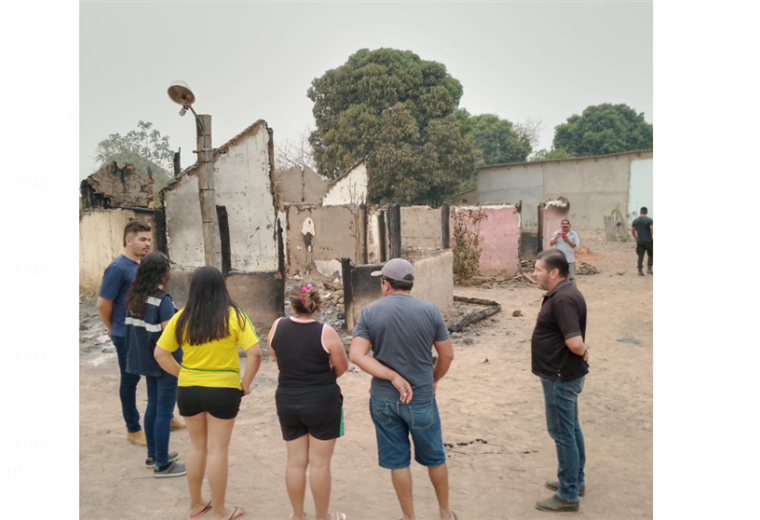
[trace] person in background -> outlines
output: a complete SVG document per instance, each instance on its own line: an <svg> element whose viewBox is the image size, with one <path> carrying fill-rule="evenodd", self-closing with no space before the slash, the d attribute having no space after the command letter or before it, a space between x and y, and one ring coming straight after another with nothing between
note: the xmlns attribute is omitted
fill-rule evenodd
<svg viewBox="0 0 760 520"><path fill-rule="evenodd" d="M554 232L550 241L550 245L557 248L564 253L567 259L569 272L568 273L567 280L574 286L576 286L575 265L575 258L574 256L575 250L580 244L580 240L578 234L570 229L571 225L568 219L561 220L561 229Z"/></svg>
<svg viewBox="0 0 760 520"><path fill-rule="evenodd" d="M645 206L640 209L640 216L635 219L632 224L631 232L637 243L637 252L638 260L637 267L639 276L644 276L643 269L643 263L644 253L647 252L647 274L653 274L653 220L648 217L648 210Z"/></svg>
<svg viewBox="0 0 760 520"><path fill-rule="evenodd" d="M191 445L186 462L188 484L191 500L188 518L197 518L212 509L214 520L233 520L244 515L247 511L239 506L229 507L225 504L228 473L228 454L229 444L242 396L250 394L252 381L261 364L259 341L253 326L244 312L231 300L222 273L214 267L205 267L197 269L191 280L186 307L171 318L158 341L154 354L157 361L164 370L178 378L177 404L181 415L185 419L190 436ZM207 466L211 500L207 502L202 496L202 485ZM241 383L238 347L242 348L246 354L245 372ZM183 348L183 361L181 366L171 354L179 349Z"/></svg>
<svg viewBox="0 0 760 520"><path fill-rule="evenodd" d="M147 444L146 467L153 468L156 478L185 476L185 465L176 463L178 452L169 452L171 422L177 395L177 378L163 370L154 359L154 347L164 328L176 312L171 296L164 292L164 288L169 279L171 269L169 259L161 253L154 252L145 256L140 263L126 299L125 341L127 346L127 356L126 371L131 374L145 377L148 397L148 402L144 417L144 428ZM175 359L181 363L182 351L176 350Z"/></svg>
<svg viewBox="0 0 760 520"><path fill-rule="evenodd" d="M331 487L330 465L336 441L343 433L342 394L336 380L348 369L348 360L345 349L337 332L331 326L315 321L314 314L321 311L321 296L315 287L309 285L292 290L289 296L293 317L279 319L273 323L268 336L268 344L279 369L278 387L275 396L278 416L287 449L286 486L293 510L291 520L303 520L307 467L309 471L309 482L314 500L317 520L346 520L346 515L339 512L328 515Z"/></svg>

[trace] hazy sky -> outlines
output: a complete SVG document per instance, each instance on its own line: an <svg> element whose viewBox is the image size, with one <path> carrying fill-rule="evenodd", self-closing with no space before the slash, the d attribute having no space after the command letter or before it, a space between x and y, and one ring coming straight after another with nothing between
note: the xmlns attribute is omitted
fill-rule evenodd
<svg viewBox="0 0 760 520"><path fill-rule="evenodd" d="M413 51L423 59L443 63L465 89L460 104L472 114L493 113L517 123L528 117L543 120L540 148L550 148L554 127L588 106L603 103L626 103L653 124L653 12L651 3L588 2L582 3L293 3L100 2L80 4L80 180L96 170L95 151L97 143L112 133L124 133L136 128L138 120L151 121L162 134L170 136L172 148L182 147L182 168L195 162L195 128L191 113L182 118L165 92L174 79L186 80L196 95L195 111L213 116L213 144L218 147L255 121L264 118L274 130L274 141L297 138L306 127L314 127L311 102L305 95L313 79L343 64L357 49L386 47Z"/></svg>

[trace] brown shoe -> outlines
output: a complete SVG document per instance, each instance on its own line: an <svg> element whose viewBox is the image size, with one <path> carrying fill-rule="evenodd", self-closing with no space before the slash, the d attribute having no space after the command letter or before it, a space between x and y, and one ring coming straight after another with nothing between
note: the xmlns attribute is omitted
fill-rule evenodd
<svg viewBox="0 0 760 520"><path fill-rule="evenodd" d="M141 430L137 432L127 432L127 441L135 445L142 446L147 446L147 443L144 431Z"/></svg>
<svg viewBox="0 0 760 520"><path fill-rule="evenodd" d="M547 481L546 480L545 485L547 488L556 492L558 489L558 481L554 480L556 481ZM585 484L584 484L580 486L579 487L579 496L584 498L585 494Z"/></svg>
<svg viewBox="0 0 760 520"><path fill-rule="evenodd" d="M171 424L171 431L186 429L187 427L185 423L174 417L172 417Z"/></svg>
<svg viewBox="0 0 760 520"><path fill-rule="evenodd" d="M579 502L572 503L564 501L558 498L556 494L551 497L552 498L538 501L534 504L536 508L543 511L556 512L574 512L579 510Z"/></svg>

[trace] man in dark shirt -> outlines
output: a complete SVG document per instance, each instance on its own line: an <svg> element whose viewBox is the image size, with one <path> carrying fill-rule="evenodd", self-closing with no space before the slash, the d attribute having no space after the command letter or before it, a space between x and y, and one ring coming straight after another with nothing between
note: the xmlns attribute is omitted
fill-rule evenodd
<svg viewBox="0 0 760 520"><path fill-rule="evenodd" d="M531 341L532 372L541 378L544 395L548 432L556 444L558 459L558 481L547 481L545 486L557 492L551 498L536 502L536 507L541 510L554 512L577 511L579 506L579 496L585 495L585 450L584 441L578 418L578 396L583 388L585 376L588 372L588 348L585 344L587 309L585 301L581 293L567 281L568 263L564 253L558 249L549 249L537 255L533 276L542 290L548 291L544 298Z"/></svg>
<svg viewBox="0 0 760 520"><path fill-rule="evenodd" d="M127 348L125 339L126 297L136 273L140 259L150 252L151 238L151 226L139 221L132 221L124 228L123 243L124 247L122 252L105 270L97 302L97 310L116 349L120 373L120 397L123 416L128 430L127 439L131 443L143 446L147 445L144 433L140 425L140 415L136 407L136 388L141 376L126 372Z"/></svg>
<svg viewBox="0 0 760 520"><path fill-rule="evenodd" d="M653 274L653 220L647 216L649 210L645 207L640 208L640 216L633 221L631 232L637 243L638 266L638 276L644 276L643 269L643 262L644 254L646 251L648 258L648 274Z"/></svg>

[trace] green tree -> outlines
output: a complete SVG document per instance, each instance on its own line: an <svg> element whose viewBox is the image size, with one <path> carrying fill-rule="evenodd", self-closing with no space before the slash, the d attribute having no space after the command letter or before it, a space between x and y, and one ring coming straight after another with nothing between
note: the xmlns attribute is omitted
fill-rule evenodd
<svg viewBox="0 0 760 520"><path fill-rule="evenodd" d="M524 162L530 154L532 149L529 137L525 134L521 135L516 132L512 123L493 114L483 114L470 117L475 148L481 152L480 164L490 165L517 162Z"/></svg>
<svg viewBox="0 0 760 520"><path fill-rule="evenodd" d="M530 159L530 161L542 161L564 159L572 158L573 157L564 147L559 149L553 149L549 150L543 149L536 151L534 155Z"/></svg>
<svg viewBox="0 0 760 520"><path fill-rule="evenodd" d="M643 113L637 113L630 107L624 104L613 105L607 103L599 105L587 107L581 115L572 115L566 122L555 127L555 134L553 144L555 149L563 148L573 156L585 156L598 155L653 148L653 125L646 122Z"/></svg>
<svg viewBox="0 0 760 520"><path fill-rule="evenodd" d="M333 179L359 160L367 160L371 166L370 191L371 202L391 201L406 204L440 204L456 191L461 179L473 174L476 160L472 136L466 134L465 118L457 108L463 92L461 84L447 73L445 65L422 60L413 52L390 49L362 49L351 55L345 64L313 80L307 96L314 102L315 131L309 136L320 175Z"/></svg>
<svg viewBox="0 0 760 520"><path fill-rule="evenodd" d="M128 163L133 165L138 169L148 174L154 180L154 190L156 194L174 178L173 171L174 152L169 145L169 136L162 136L158 130L154 129L151 122L138 121L138 130L132 130L123 136L118 133L112 134L97 145L96 158L100 168L114 161L121 167Z"/></svg>

